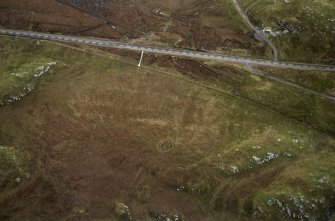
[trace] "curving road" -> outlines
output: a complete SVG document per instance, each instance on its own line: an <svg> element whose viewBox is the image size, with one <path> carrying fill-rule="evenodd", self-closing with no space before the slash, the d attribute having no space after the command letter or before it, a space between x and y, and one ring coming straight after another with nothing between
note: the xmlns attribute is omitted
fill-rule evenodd
<svg viewBox="0 0 335 221"><path fill-rule="evenodd" d="M279 68L285 68L305 70L335 71L335 66L328 65L310 64L288 62L284 62L269 60L246 58L247 57L228 56L221 54L217 54L185 50L171 49L160 48L156 47L135 45L126 43L122 43L115 41L101 39L80 37L67 36L58 34L54 34L26 31L20 30L6 29L0 28L0 35L13 36L27 37L35 39L56 41L63 42L81 44L98 46L102 47L106 47L136 51L142 52L141 51L158 54L189 58L211 60L216 61L237 63L251 65L257 65L274 67Z"/></svg>
<svg viewBox="0 0 335 221"><path fill-rule="evenodd" d="M278 59L278 52L276 47L263 31L253 25L250 21L247 15L242 10L237 1L238 0L232 0L233 3L236 9L245 22L255 33L256 38L267 43L272 50L273 58L273 59L277 61Z"/></svg>

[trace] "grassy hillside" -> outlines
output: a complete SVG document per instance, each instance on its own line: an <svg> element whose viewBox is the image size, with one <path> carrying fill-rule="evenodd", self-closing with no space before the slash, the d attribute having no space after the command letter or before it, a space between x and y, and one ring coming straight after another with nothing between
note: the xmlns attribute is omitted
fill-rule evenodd
<svg viewBox="0 0 335 221"><path fill-rule="evenodd" d="M285 114L281 114L259 103L266 99L264 93L280 100L280 92L284 89L261 78L255 78L236 68L219 68L224 77L218 82L182 75L172 68L161 69L149 67L138 68L134 65L113 55L106 56L90 50L76 50L56 44L16 38L1 38L0 87L5 105L0 108L0 173L2 190L0 196L0 218L12 220L28 219L37 220L64 219L161 220L242 220L246 217L259 219L280 220L326 219L334 215L335 179L335 137L313 129ZM35 87L19 101L7 102L9 96L20 94L31 81L36 82ZM237 94L226 82L233 82L236 77L244 83ZM278 107L290 107L302 92L292 90L292 99ZM35 77L36 70L43 70L52 62L52 66L39 77ZM258 102L251 102L246 96L258 98ZM327 125L333 131L333 126Z"/></svg>
<svg viewBox="0 0 335 221"><path fill-rule="evenodd" d="M313 71L305 71L289 69L277 69L271 68L259 67L259 68L272 75L277 76L283 79L285 79L291 82L295 82L305 87L321 93L325 93L326 94L335 96L335 75L333 72Z"/></svg>
<svg viewBox="0 0 335 221"><path fill-rule="evenodd" d="M246 0L238 0L254 24L268 32L274 42L278 48L282 59L309 62L317 62L334 63L335 49L335 31L334 27L335 21L335 5L334 1L328 0L321 0L317 1L309 0L293 0L286 4L284 0L279 1L265 0L260 1Z"/></svg>

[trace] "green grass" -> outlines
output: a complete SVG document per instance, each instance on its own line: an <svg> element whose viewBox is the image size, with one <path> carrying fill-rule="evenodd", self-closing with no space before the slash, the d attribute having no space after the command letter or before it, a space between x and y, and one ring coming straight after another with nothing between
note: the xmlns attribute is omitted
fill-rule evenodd
<svg viewBox="0 0 335 221"><path fill-rule="evenodd" d="M330 94L334 93L335 87L335 76L333 72L315 71L307 71L288 69L276 69L272 68L258 67L267 73L285 79L289 81L294 82L305 87L321 93Z"/></svg>
<svg viewBox="0 0 335 221"><path fill-rule="evenodd" d="M310 94L291 87L284 85L281 83L261 80L260 78L255 76L248 79L245 87L242 88L241 93L242 95L265 105L288 116L308 124L316 128L332 133L334 132L335 113L330 110L335 109L335 104L333 101L322 98L316 95Z"/></svg>
<svg viewBox="0 0 335 221"><path fill-rule="evenodd" d="M88 63L91 55L79 55L76 57L71 57L68 53L70 49L62 48L55 50L51 48L44 42L29 41L29 43L22 39L13 40L9 38L4 38L0 43L0 48L5 52L10 51L10 53L5 53L1 54L0 69L0 105L8 104L16 100L19 100L34 89L40 80L45 75L52 75L55 71L67 66L68 57L80 60L83 64ZM96 66L98 71L108 69L122 69L125 65L116 61L115 62L105 63ZM14 41L17 45L16 48L9 48ZM34 53L35 50L39 50L38 54Z"/></svg>
<svg viewBox="0 0 335 221"><path fill-rule="evenodd" d="M316 158L313 152L302 159L300 159L284 170L282 174L276 178L272 184L257 194L254 205L257 209L257 212L269 217L278 218L284 217L288 219L322 219L327 219L327 212L333 210L332 206L334 201L334 192L335 188L334 183L334 160L332 156L328 154L328 150L322 151Z"/></svg>
<svg viewBox="0 0 335 221"><path fill-rule="evenodd" d="M308 62L318 62L327 63L332 62L332 58L334 57L334 46L335 42L334 35L334 21L335 5L333 1L326 0L318 1L309 1L297 0L287 4L282 1L278 1L274 2L269 0L259 1L250 8L248 7L256 1L246 0L240 0L243 9L249 8L250 17L255 25L262 28L269 27L275 31L283 32L285 28L281 28L278 24L278 22L284 22L286 26L298 30L296 33L291 31L278 37L273 37L272 39L279 49L281 59Z"/></svg>
<svg viewBox="0 0 335 221"><path fill-rule="evenodd" d="M303 123L314 128L331 134L335 132L334 121L335 123L335 116L333 111L335 104L332 100L324 98L279 82L260 77L248 72L243 69L230 66L225 66L218 64L210 64L205 68L198 66L200 72L196 74L193 70L187 69L184 70L185 74L189 75L206 84L210 83L226 93L254 104L271 111L277 112L287 117ZM260 68L267 73L288 80L322 93L328 93L332 91L334 78L333 73L309 71L305 72L290 70ZM216 73L214 76L212 72Z"/></svg>
<svg viewBox="0 0 335 221"><path fill-rule="evenodd" d="M0 106L14 101L20 99L27 94L36 87L40 77L41 77L45 74L52 72L52 66L56 65L57 63L53 61L43 60L32 60L27 63L23 64L18 68L14 67L10 67L11 72L2 72L0 79Z"/></svg>
<svg viewBox="0 0 335 221"><path fill-rule="evenodd" d="M5 174L6 175L1 177L1 183L4 188L15 185L17 185L22 181L23 183L23 180L30 176L28 172L30 168L29 167L29 163L27 164L28 163L30 159L25 155L24 151L11 147L4 146L0 146L0 150L1 170L1 174Z"/></svg>

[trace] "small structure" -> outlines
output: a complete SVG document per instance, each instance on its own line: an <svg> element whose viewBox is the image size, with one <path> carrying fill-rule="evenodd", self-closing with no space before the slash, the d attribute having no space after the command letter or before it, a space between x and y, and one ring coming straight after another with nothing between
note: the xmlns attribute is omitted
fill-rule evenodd
<svg viewBox="0 0 335 221"><path fill-rule="evenodd" d="M144 51L142 51L141 54L140 60L138 66L139 68L141 65L144 53Z"/></svg>

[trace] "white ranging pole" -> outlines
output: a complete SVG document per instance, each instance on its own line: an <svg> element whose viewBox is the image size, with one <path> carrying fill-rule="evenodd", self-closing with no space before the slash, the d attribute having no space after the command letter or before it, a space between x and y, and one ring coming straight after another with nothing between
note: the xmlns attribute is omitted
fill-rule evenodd
<svg viewBox="0 0 335 221"><path fill-rule="evenodd" d="M141 65L144 53L144 51L142 51L141 54L140 60L138 66L139 68Z"/></svg>

